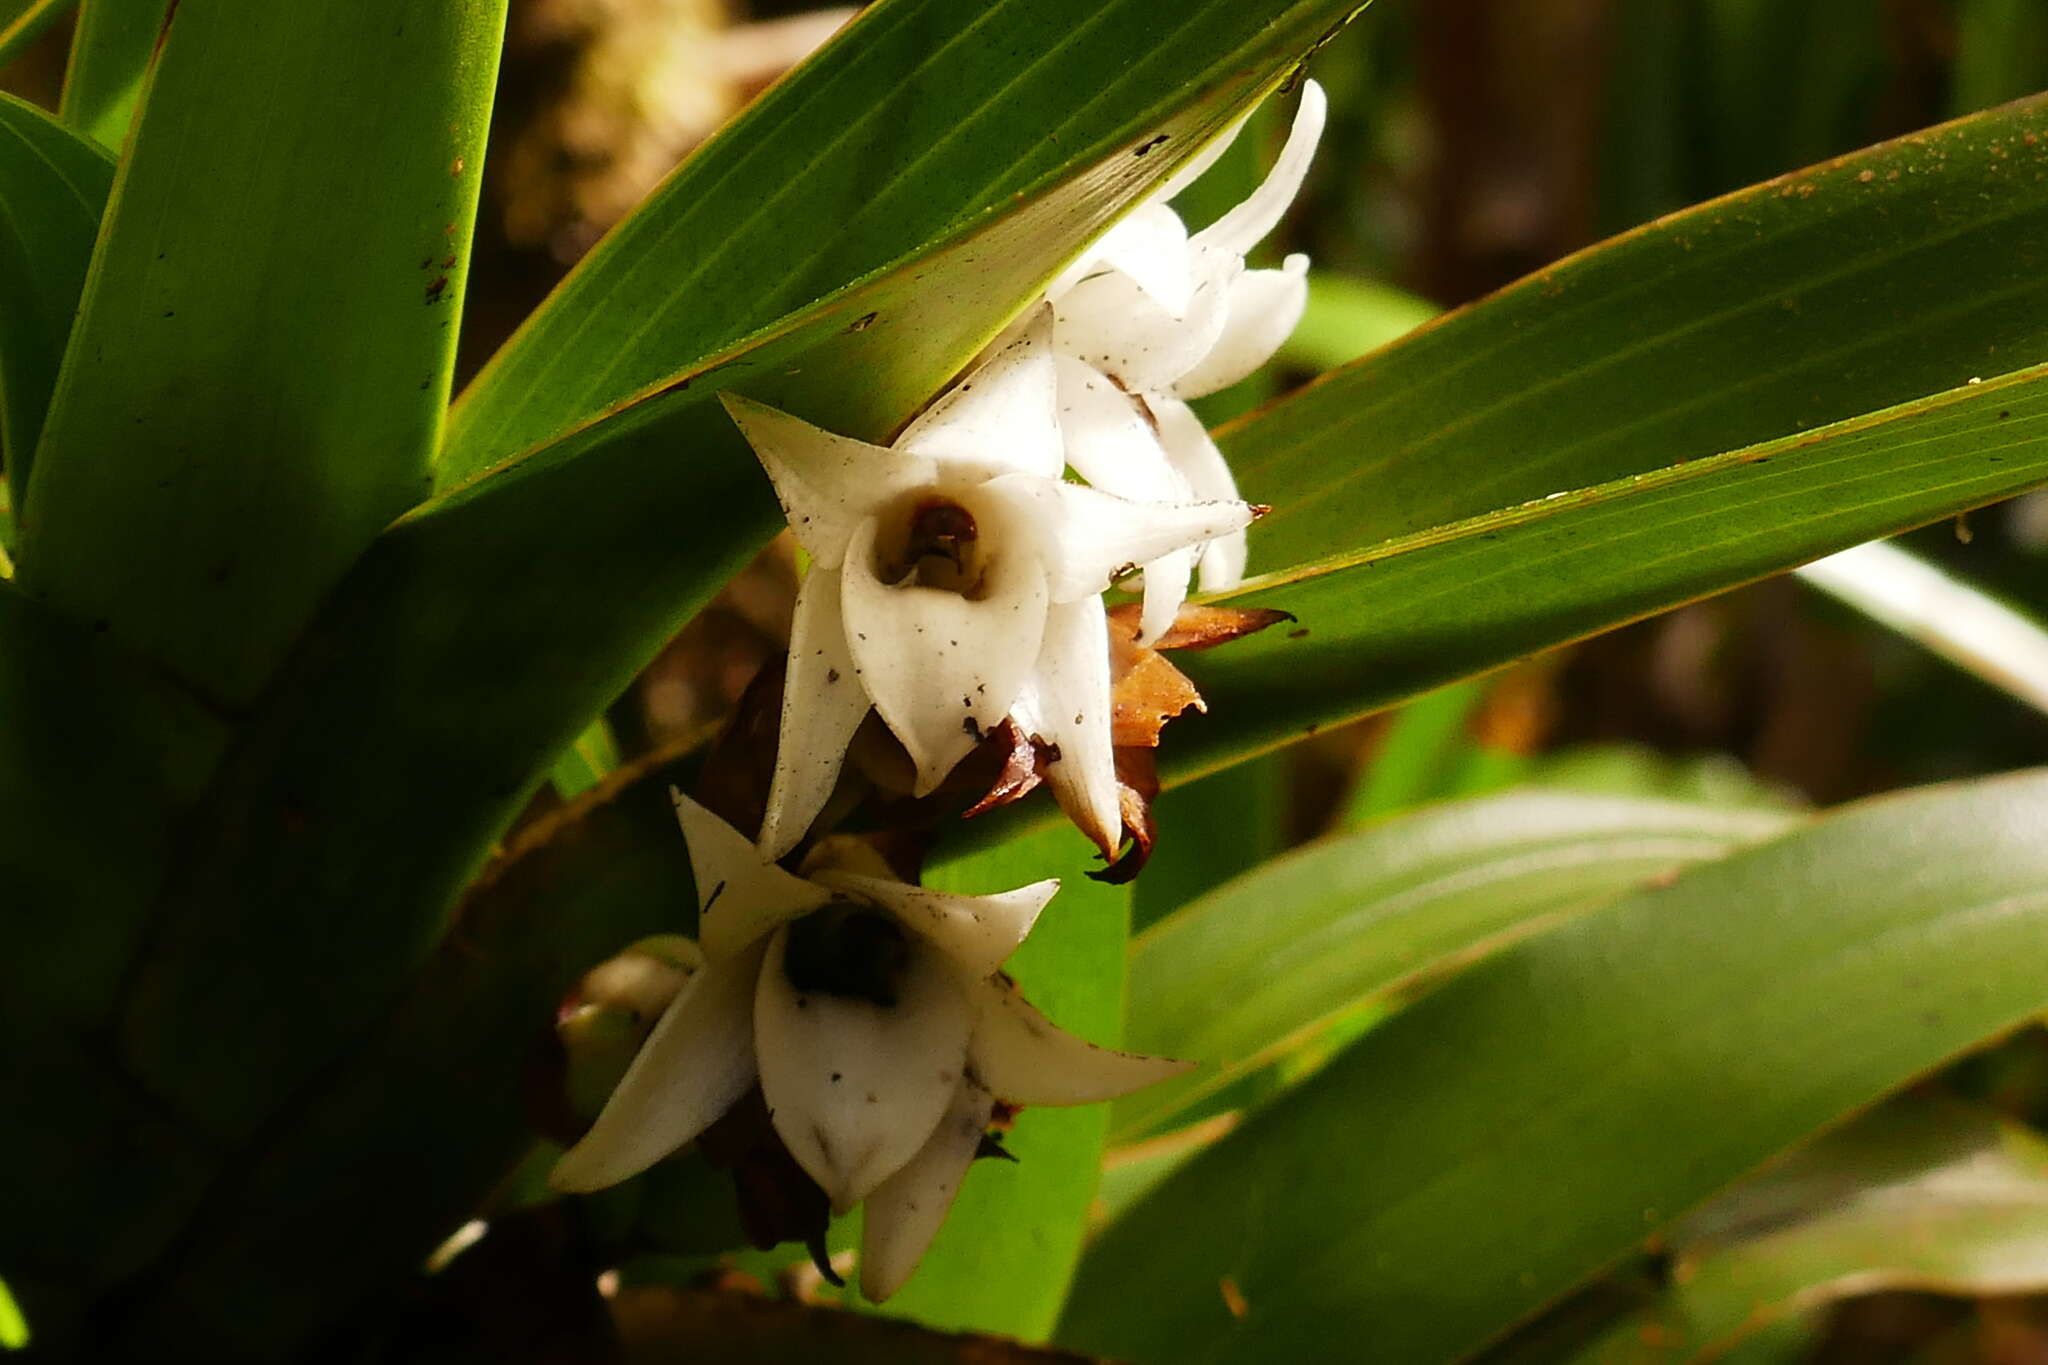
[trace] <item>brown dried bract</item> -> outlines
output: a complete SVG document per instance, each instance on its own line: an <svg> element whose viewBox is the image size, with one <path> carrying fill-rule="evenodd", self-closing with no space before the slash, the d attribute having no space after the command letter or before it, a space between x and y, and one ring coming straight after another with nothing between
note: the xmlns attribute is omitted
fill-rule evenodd
<svg viewBox="0 0 2048 1365"><path fill-rule="evenodd" d="M1151 648L1161 651L1203 650L1254 634L1282 621L1296 620L1292 613L1270 608L1243 608L1186 604L1180 610L1172 626ZM1140 612L1139 604L1131 603L1112 608L1109 613L1113 630L1134 639Z"/></svg>
<svg viewBox="0 0 2048 1365"><path fill-rule="evenodd" d="M1142 870L1157 839L1157 826L1150 809L1159 787L1153 754L1166 723L1190 710L1206 710L1201 696L1191 680L1162 655L1163 650L1204 650L1294 618L1288 613L1270 609L1185 605L1170 630L1151 647L1136 644L1140 606L1128 603L1109 612L1112 699L1112 740L1115 752L1122 819L1122 855L1105 847L1102 856L1114 862L1089 876L1114 884L1129 882ZM981 799L965 813L969 818L1020 799L1043 782L1046 765L1058 757L1056 750L1028 736L1008 721L990 736L989 747L1003 753L999 771Z"/></svg>

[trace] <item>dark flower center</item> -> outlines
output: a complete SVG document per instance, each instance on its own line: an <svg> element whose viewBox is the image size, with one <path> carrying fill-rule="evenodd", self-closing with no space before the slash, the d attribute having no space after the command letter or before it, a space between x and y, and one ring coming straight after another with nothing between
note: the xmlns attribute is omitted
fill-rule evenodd
<svg viewBox="0 0 2048 1365"><path fill-rule="evenodd" d="M982 594L988 569L975 515L966 505L950 496L929 489L905 498L883 515L882 530L876 542L875 573L885 583L944 589L975 600Z"/></svg>
<svg viewBox="0 0 2048 1365"><path fill-rule="evenodd" d="M897 1004L896 984L909 959L910 947L901 927L891 917L868 906L849 902L835 902L790 924L783 965L787 981L797 991L864 1000L887 1009Z"/></svg>

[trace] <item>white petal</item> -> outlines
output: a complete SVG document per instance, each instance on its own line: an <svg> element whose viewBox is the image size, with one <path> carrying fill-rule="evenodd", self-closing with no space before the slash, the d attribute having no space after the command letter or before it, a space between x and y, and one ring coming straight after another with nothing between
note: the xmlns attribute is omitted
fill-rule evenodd
<svg viewBox="0 0 2048 1365"><path fill-rule="evenodd" d="M970 1064L976 1077L999 1099L1022 1105L1074 1105L1115 1098L1192 1069L1193 1063L1103 1049L1057 1027L1026 1000L1013 982L997 977L976 992L976 1021L970 1049Z"/></svg>
<svg viewBox="0 0 2048 1365"><path fill-rule="evenodd" d="M1171 468L1159 437L1140 402L1091 365L1064 354L1057 361L1060 416L1068 464L1092 485L1121 497L1148 500L1184 500L1189 496L1185 484Z"/></svg>
<svg viewBox="0 0 2048 1365"><path fill-rule="evenodd" d="M1198 555L1207 553L1206 546L1201 549L1183 549L1156 559L1146 565L1143 577L1143 602L1136 644L1149 645L1170 629L1187 597L1189 585ZM1241 537L1243 532L1232 533Z"/></svg>
<svg viewBox="0 0 2048 1365"><path fill-rule="evenodd" d="M869 514L900 493L933 481L938 466L921 456L875 446L826 431L783 412L735 394L722 393L720 399L768 473L795 538L820 566L838 567L853 529Z"/></svg>
<svg viewBox="0 0 2048 1365"><path fill-rule="evenodd" d="M1192 284L1187 232L1179 215L1159 201L1142 205L1113 226L1075 266L1048 288L1047 297L1056 300L1081 280L1103 270L1119 270L1172 317L1179 318L1186 314Z"/></svg>
<svg viewBox="0 0 2048 1365"><path fill-rule="evenodd" d="M759 838L760 857L770 862L788 853L800 841L833 792L849 742L871 706L847 641L841 602L841 572L816 566L803 579L796 600L782 704L776 763Z"/></svg>
<svg viewBox="0 0 2048 1365"><path fill-rule="evenodd" d="M882 583L874 573L874 525L868 522L850 545L842 585L848 643L862 674L862 683L884 722L904 745L917 769L916 794L927 795L1007 712L1037 656L1046 614L1046 581L1034 540L1009 503L988 500L974 509L991 564L982 595L977 601L945 589ZM1048 484L1031 476L1012 475L1005 478Z"/></svg>
<svg viewBox="0 0 2048 1365"><path fill-rule="evenodd" d="M864 1205L860 1273L861 1294L871 1302L881 1303L903 1286L922 1258L946 1216L978 1150L995 1105L989 1092L969 1080L964 1082L923 1148L901 1169L870 1194Z"/></svg>
<svg viewBox="0 0 2048 1365"><path fill-rule="evenodd" d="M1327 101L1321 86L1311 79L1304 86L1289 137L1271 172L1256 191L1192 239L1197 251L1206 248L1232 253L1240 258L1272 231L1300 189L1324 127Z"/></svg>
<svg viewBox="0 0 2048 1365"><path fill-rule="evenodd" d="M1064 464L1055 405L1051 308L1043 305L997 353L939 398L898 439L893 448L987 476L1009 472L1057 476Z"/></svg>
<svg viewBox="0 0 2048 1365"><path fill-rule="evenodd" d="M994 972L1025 938L1041 911L1060 887L1058 879L1047 879L1010 891L988 895L951 893L857 873L826 871L818 873L818 881L888 910L910 930L931 941L967 981L979 981Z"/></svg>
<svg viewBox="0 0 2048 1365"><path fill-rule="evenodd" d="M792 875L764 858L755 845L714 814L672 787L671 796L688 846L700 902L699 942L712 963L731 959L776 927L828 902L833 894L827 889Z"/></svg>
<svg viewBox="0 0 2048 1365"><path fill-rule="evenodd" d="M1209 353L1192 369L1175 382L1171 390L1181 398L1195 398L1234 385L1266 363L1297 326L1307 303L1306 271L1309 258L1297 253L1287 257L1282 269L1245 271L1232 281L1228 294L1226 325Z"/></svg>
<svg viewBox="0 0 2048 1365"><path fill-rule="evenodd" d="M1125 389L1135 392L1165 389L1207 355L1224 327L1229 280L1242 268L1242 261L1225 253L1206 252L1191 261L1187 305L1177 314L1161 305L1128 276L1118 271L1100 272L1081 281L1056 302L1055 339L1058 348L1118 380Z"/></svg>
<svg viewBox="0 0 2048 1365"><path fill-rule="evenodd" d="M1052 602L1070 602L1102 591L1115 576L1172 552L1249 525L1253 510L1242 502L1143 502L1124 499L1084 485L1008 475L984 486L988 492L1012 500L1031 524L1042 545L1041 553ZM863 660L872 694L875 670Z"/></svg>
<svg viewBox="0 0 2048 1365"><path fill-rule="evenodd" d="M1238 491L1231 470L1196 414L1183 401L1155 395L1151 403L1167 456L1176 471L1200 498L1235 499ZM1209 541L1200 552L1201 585L1204 591L1226 591L1242 582L1247 561L1246 535L1242 529Z"/></svg>
<svg viewBox="0 0 2048 1365"><path fill-rule="evenodd" d="M764 950L757 948L734 960L697 970L659 1020L589 1132L558 1161L548 1179L553 1188L570 1191L593 1191L629 1178L696 1137L749 1089L755 1077L752 1015L756 980Z"/></svg>
<svg viewBox="0 0 2048 1365"><path fill-rule="evenodd" d="M1062 806L1090 840L1111 857L1121 841L1122 823L1112 744L1110 671L1106 614L1099 594L1052 608L1037 668L1014 713L1020 726L1044 742L1058 746L1060 757L1047 767L1047 775Z"/></svg>
<svg viewBox="0 0 2048 1365"><path fill-rule="evenodd" d="M845 1212L908 1162L925 1143L960 1087L973 1012L961 985L939 955L912 939L908 959L895 980L896 1003L888 1008L863 999L795 989L784 972L784 957L789 931L785 928L770 942L755 998L754 1025L762 1088L774 1127L795 1159L824 1189L837 1211Z"/></svg>

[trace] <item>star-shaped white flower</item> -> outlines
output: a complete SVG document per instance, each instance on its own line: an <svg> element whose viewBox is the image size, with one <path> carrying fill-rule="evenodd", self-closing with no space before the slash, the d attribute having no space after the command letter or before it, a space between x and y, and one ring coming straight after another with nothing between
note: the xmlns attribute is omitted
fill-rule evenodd
<svg viewBox="0 0 2048 1365"><path fill-rule="evenodd" d="M1021 1105L1070 1105L1114 1098L1183 1071L1187 1064L1098 1048L1053 1026L999 970L1059 886L1056 879L989 896L954 895L842 869L798 877L765 860L755 846L701 805L674 793L699 892L702 965L668 1006L587 1135L561 1158L550 1177L557 1189L588 1192L627 1179L693 1139L759 1082L777 1135L840 1213L866 1202L860 1285L877 1302L902 1286L938 1229L988 1126L996 1098Z"/></svg>
<svg viewBox="0 0 2048 1365"><path fill-rule="evenodd" d="M851 737L871 705L906 749L916 769L916 794L930 793L987 732L1009 718L1059 753L1047 774L1063 804L1097 846L1113 851L1122 836L1111 742L1108 636L1101 593L1120 572L1244 527L1256 510L1236 500L1131 499L1060 478L1068 459L1056 410L1050 309L1041 307L993 357L940 398L887 449L837 435L750 400L725 394L726 406L770 476L794 534L815 563L801 585L795 610L776 765L759 842L771 858L794 849L831 793Z"/></svg>
<svg viewBox="0 0 2048 1365"><path fill-rule="evenodd" d="M1306 305L1306 255L1289 255L1280 269L1246 270L1244 255L1274 228L1299 189L1325 122L1326 102L1319 84L1307 81L1288 140L1270 175L1251 196L1192 237L1167 202L1216 160L1236 133L1232 131L1105 235L1047 289L1054 308L1060 408L1067 431L1068 462L1094 485L1125 497L1154 500L1238 498L1230 469L1185 400L1226 388L1263 365L1296 326ZM1146 562L1140 643L1149 643L1171 626L1199 557L1202 588L1213 591L1235 587L1243 578L1247 548L1242 530Z"/></svg>

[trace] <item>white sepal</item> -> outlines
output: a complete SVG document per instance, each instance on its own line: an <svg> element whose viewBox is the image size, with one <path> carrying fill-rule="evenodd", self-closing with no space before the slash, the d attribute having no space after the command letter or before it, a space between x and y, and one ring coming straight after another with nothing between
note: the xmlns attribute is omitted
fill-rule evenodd
<svg viewBox="0 0 2048 1365"><path fill-rule="evenodd" d="M1014 983L1000 977L991 979L975 992L976 1021L968 1055L974 1075L998 1098L1018 1105L1074 1105L1116 1098L1191 1069L1193 1063L1117 1051L1097 1046L1058 1028L1026 1000Z"/></svg>
<svg viewBox="0 0 2048 1365"><path fill-rule="evenodd" d="M1254 518L1252 508L1240 502L1141 502L1124 499L1085 485L1012 477L991 481L985 488L1013 502L1023 514L1035 505L1037 512L1032 522L1042 543L1051 601L1061 604L1103 591L1115 577L1175 551L1242 528Z"/></svg>
<svg viewBox="0 0 2048 1365"><path fill-rule="evenodd" d="M1012 544L992 555L980 598L972 599L947 589L883 583L873 572L875 523L867 522L853 538L842 575L845 633L865 688L884 722L904 745L917 769L916 795L928 794L1006 713L1036 659L1044 629L1047 602L1045 574L1029 545ZM1051 485L1051 481L1011 474L1006 479ZM1015 533L984 526L983 535Z"/></svg>
<svg viewBox="0 0 2048 1365"><path fill-rule="evenodd" d="M1243 264L1226 253L1211 252L1190 256L1187 306L1176 316L1120 271L1105 271L1087 277L1054 302L1060 349L1101 371L1135 392L1164 389L1204 357L1223 331L1228 284Z"/></svg>
<svg viewBox="0 0 2048 1365"><path fill-rule="evenodd" d="M841 572L816 566L805 577L797 594L782 701L776 762L758 842L762 859L777 860L797 845L832 793L844 761L847 746L871 706L845 635L841 598Z"/></svg>
<svg viewBox="0 0 2048 1365"><path fill-rule="evenodd" d="M1151 402L1166 454L1178 474L1200 498L1235 499L1238 495L1232 472L1198 417L1184 401L1162 395L1155 395ZM1212 539L1202 547L1200 560L1201 588L1208 592L1227 591L1243 581L1247 558L1246 535L1240 530Z"/></svg>
<svg viewBox="0 0 2048 1365"><path fill-rule="evenodd" d="M1122 820L1112 743L1110 667L1106 614L1100 595L1090 595L1052 608L1040 660L1015 709L1016 722L1036 738L1058 747L1060 757L1047 766L1047 777L1064 808L1105 857L1113 857L1122 837Z"/></svg>
<svg viewBox="0 0 2048 1365"><path fill-rule="evenodd" d="M1041 911L1060 887L1058 879L1049 878L1010 891L986 895L951 893L858 873L824 869L814 874L816 881L888 910L908 929L930 940L965 981L977 981L993 973L1026 937Z"/></svg>
<svg viewBox="0 0 2048 1365"><path fill-rule="evenodd" d="M1059 404L1068 464L1089 483L1116 496L1138 500L1187 500L1187 488L1169 465L1159 437L1142 404L1099 371L1072 356L1061 355L1057 363Z"/></svg>
<svg viewBox="0 0 2048 1365"><path fill-rule="evenodd" d="M1195 398L1224 389L1244 379L1266 363L1293 332L1307 306L1307 256L1298 253L1288 256L1280 269L1245 271L1230 284L1225 325L1209 352L1196 365L1174 382L1170 391L1182 398Z"/></svg>
<svg viewBox="0 0 2048 1365"><path fill-rule="evenodd" d="M1300 189L1324 127L1327 110L1326 96L1318 82L1309 79L1304 86L1289 136L1271 171L1256 191L1190 240L1195 251L1211 250L1231 253L1241 258L1274 229Z"/></svg>
<svg viewBox="0 0 2048 1365"><path fill-rule="evenodd" d="M1116 223L1088 252L1048 287L1047 298L1058 299L1083 279L1105 270L1119 270L1171 317L1180 319L1188 309L1190 288L1188 236L1181 218L1161 201L1145 203Z"/></svg>
<svg viewBox="0 0 2048 1365"><path fill-rule="evenodd" d="M993 1096L970 1079L965 1080L926 1143L907 1163L869 1195L865 1203L859 1274L861 1294L872 1302L881 1303L902 1287L926 1252L944 1220L975 1157L993 1111Z"/></svg>
<svg viewBox="0 0 2048 1365"><path fill-rule="evenodd" d="M754 1080L753 1007L756 977L764 949L754 948L734 960L708 965L694 973L657 1023L588 1133L558 1160L548 1180L555 1189L579 1192L599 1189L629 1178L693 1139L746 1092Z"/></svg>
<svg viewBox="0 0 2048 1365"><path fill-rule="evenodd" d="M672 786L671 797L689 850L699 899L699 942L710 962L730 959L775 928L829 902L831 892L765 861L755 846L730 825Z"/></svg>
<svg viewBox="0 0 2048 1365"><path fill-rule="evenodd" d="M945 1111L961 1083L973 1011L956 976L932 950L912 940L906 960L890 981L896 1003L886 1006L864 999L796 989L784 968L789 929L771 939L754 1000L754 1032L762 1087L773 1125L794 1158L826 1193L836 1212L846 1212L914 1156Z"/></svg>
<svg viewBox="0 0 2048 1365"><path fill-rule="evenodd" d="M1004 473L1023 473L1056 478L1064 466L1054 395L1051 307L1043 304L996 353L931 405L896 441L894 449L944 463L951 472L968 472L986 477Z"/></svg>
<svg viewBox="0 0 2048 1365"><path fill-rule="evenodd" d="M938 467L928 458L872 445L824 430L800 419L737 394L723 393L719 397L767 472L795 538L821 567L838 567L854 529L875 510L900 493L933 482Z"/></svg>

